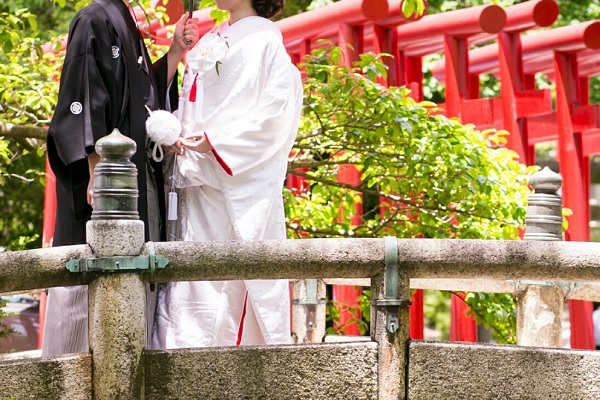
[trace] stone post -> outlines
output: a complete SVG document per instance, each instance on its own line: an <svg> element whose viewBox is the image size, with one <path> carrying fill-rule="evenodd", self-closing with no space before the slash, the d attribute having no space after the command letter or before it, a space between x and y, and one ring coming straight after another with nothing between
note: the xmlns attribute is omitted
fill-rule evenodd
<svg viewBox="0 0 600 400"><path fill-rule="evenodd" d="M371 308L371 338L378 343L378 400L391 400L406 399L406 387L407 383L406 366L408 343L410 338L409 315L410 284L408 275L399 270L397 263L398 259L397 238L385 237L385 253L386 265L384 273L371 277L371 291L372 295ZM395 255L390 253L395 251Z"/></svg>
<svg viewBox="0 0 600 400"><path fill-rule="evenodd" d="M100 273L89 286L89 338L92 355L93 383L93 399L143 399L143 371L142 356L145 344L145 286L137 273L133 272ZM87 240L97 258L124 256L139 256L144 242L144 223L138 219L137 204L137 172L134 164L129 161L136 149L136 143L115 129L111 134L99 140L94 148L101 158L94 171L94 212L86 227Z"/></svg>
<svg viewBox="0 0 600 400"><path fill-rule="evenodd" d="M317 343L322 342L326 331L326 286L322 279L307 279L294 282L292 286L292 335L294 339L294 343Z"/></svg>
<svg viewBox="0 0 600 400"><path fill-rule="evenodd" d="M517 314L517 344L523 346L562 347L562 316L565 296L561 287L553 282L530 282L522 281L518 283L517 294L518 299ZM562 177L546 167L532 176L529 183L535 191L529 198L527 210L524 240L560 241L563 237L562 232L562 200L558 192L562 183Z"/></svg>

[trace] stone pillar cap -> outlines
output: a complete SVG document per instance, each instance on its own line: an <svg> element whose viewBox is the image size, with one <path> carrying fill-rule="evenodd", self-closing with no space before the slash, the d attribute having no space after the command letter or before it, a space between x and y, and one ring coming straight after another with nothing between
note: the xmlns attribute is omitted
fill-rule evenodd
<svg viewBox="0 0 600 400"><path fill-rule="evenodd" d="M110 134L100 139L96 142L95 149L96 153L102 157L103 156L110 159L115 157L120 158L131 158L135 153L137 147L135 141L121 133L117 127Z"/></svg>
<svg viewBox="0 0 600 400"><path fill-rule="evenodd" d="M531 185L535 192L550 192L555 193L561 188L563 179L560 175L556 173L546 166L541 170L531 176L529 183Z"/></svg>

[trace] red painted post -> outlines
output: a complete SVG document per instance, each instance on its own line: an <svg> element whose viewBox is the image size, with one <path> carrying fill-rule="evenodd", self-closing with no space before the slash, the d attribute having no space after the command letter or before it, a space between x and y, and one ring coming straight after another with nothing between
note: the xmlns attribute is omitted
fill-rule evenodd
<svg viewBox="0 0 600 400"><path fill-rule="evenodd" d="M418 101L423 101L423 80L424 78L422 68L422 56L408 56L402 51L400 52L402 77L401 84L411 87L412 84L418 89L411 92L411 97Z"/></svg>
<svg viewBox="0 0 600 400"><path fill-rule="evenodd" d="M424 339L424 289L418 289L414 291L411 300L412 303L409 309L410 333L411 340L412 339L420 340Z"/></svg>
<svg viewBox="0 0 600 400"><path fill-rule="evenodd" d="M416 22L397 27L398 41L400 49L399 54L400 84L409 85L414 82L418 88L418 92L413 94L415 99L422 100L423 96L422 86L423 82L422 63L422 56L444 50L446 58L445 70L447 79L445 88L446 98L445 108L447 116L460 116L461 106L464 100L478 97L479 88L478 81L474 83L468 73L468 45L469 37L479 34L488 34L497 33L504 25L506 21L506 13L499 7L492 5L471 8L427 16ZM412 327L418 321L423 321L423 292L418 290L415 294L416 301L411 308L411 337L416 338L423 337L424 326ZM458 310L456 306L451 309L453 313L452 324L456 331L457 325L464 326L471 326L475 321L462 316L464 313L455 314ZM461 340L476 339L476 335L461 336ZM477 327L470 327L476 331Z"/></svg>
<svg viewBox="0 0 600 400"><path fill-rule="evenodd" d="M339 24L339 35L338 40L339 46L344 56L342 62L349 67L352 67L352 64L359 59L359 55L364 52L364 44L363 26L354 26L347 24Z"/></svg>
<svg viewBox="0 0 600 400"><path fill-rule="evenodd" d="M356 318L360 318L361 314L358 308L358 304L357 297L362 293L362 289L351 286L343 285L333 285L333 300L340 304L339 310L340 312L340 321L335 325L342 327L346 335L353 336L359 335L360 333L356 324L349 323L355 316L347 309L351 308L356 309ZM354 165L340 165L338 175L338 182L356 185L360 185L360 174ZM355 211L350 222L354 225L360 225L363 209L362 204L355 204Z"/></svg>
<svg viewBox="0 0 600 400"><path fill-rule="evenodd" d="M470 98L468 87L468 44L466 39L452 37L446 35L444 52L446 61L445 66L445 74L446 78L445 85L445 103L446 115L452 117L461 117L461 104L463 100Z"/></svg>
<svg viewBox="0 0 600 400"><path fill-rule="evenodd" d="M586 193L587 181L584 183L584 177L589 177L589 163L583 164L587 158L583 157L581 146L581 135L574 132L571 117L571 110L576 104L580 95L577 68L577 55L555 52L554 63L556 82L556 111L558 130L558 155L560 166L560 171L563 178L563 200L564 206L572 210L573 214L569 219L569 228L566 234L568 240L589 241L589 211ZM578 349L595 349L593 325L591 318L592 308L590 302L570 300L569 305L571 324L571 347Z"/></svg>
<svg viewBox="0 0 600 400"><path fill-rule="evenodd" d="M523 128L524 124L518 119L517 96L526 90L525 75L523 69L523 51L521 41L521 32L537 26L546 27L554 23L559 14L559 7L555 0L537 0L518 4L507 8L507 22L503 31L498 33L498 55L500 75L502 108L503 112L503 128L512 133L507 139L507 147L515 151L519 156L521 161L529 165L534 165L535 151L533 146L528 145L526 132Z"/></svg>
<svg viewBox="0 0 600 400"><path fill-rule="evenodd" d="M477 89L470 81L468 70L468 42L470 37L483 34L489 35L499 32L504 26L506 22L506 12L501 8L494 5L486 5L426 16L419 21L397 27L399 46L403 53L404 57L402 61L406 61L408 57L418 57L443 50L445 54L446 100L445 106L447 115L460 117L461 105L464 100L478 97L478 95L471 96L469 88ZM414 74L417 69L414 65L408 68L405 64L403 71ZM416 36L415 32L420 32Z"/></svg>
<svg viewBox="0 0 600 400"><path fill-rule="evenodd" d="M477 330L477 325L473 317L474 316L467 316L467 312L469 311L469 306L464 302L465 297L464 293L459 293L456 295L451 295L451 314L450 333L449 337L450 341L476 342L478 341Z"/></svg>
<svg viewBox="0 0 600 400"><path fill-rule="evenodd" d="M362 289L359 287L344 285L333 285L333 297L336 303L338 303L340 321L334 324L334 327L341 328L345 335L350 336L360 336L359 326L352 320L362 318L358 306L357 297L362 294ZM356 316L348 309L354 309Z"/></svg>
<svg viewBox="0 0 600 400"><path fill-rule="evenodd" d="M46 182L44 196L43 224L42 229L42 248L52 247L56 214L56 179L50 167L48 160L46 158ZM42 341L45 324L45 317L47 296L45 292L41 292L40 296L38 314L38 333L37 348L42 349Z"/></svg>
<svg viewBox="0 0 600 400"><path fill-rule="evenodd" d="M397 33L395 29L386 28L375 24L374 29L374 33L372 43L373 52L377 54L385 53L391 55L391 57L384 57L383 62L388 66L388 73L386 85L389 86L400 86L400 65Z"/></svg>
<svg viewBox="0 0 600 400"><path fill-rule="evenodd" d="M521 162L527 163L529 159L529 151L531 148L526 145L526 138L521 130L517 116L517 104L516 97L518 92L524 90L524 76L522 68L522 51L520 39L520 34L515 34L502 32L498 34L501 92L500 96L502 103L504 129L511 133L507 139L507 147L513 150L519 155Z"/></svg>

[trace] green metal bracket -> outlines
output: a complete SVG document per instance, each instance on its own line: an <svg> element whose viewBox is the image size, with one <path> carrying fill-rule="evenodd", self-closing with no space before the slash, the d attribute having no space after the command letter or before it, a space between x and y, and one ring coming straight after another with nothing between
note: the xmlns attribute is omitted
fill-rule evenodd
<svg viewBox="0 0 600 400"><path fill-rule="evenodd" d="M384 239L385 260L386 288L386 299L394 299L398 297L398 262L399 264L398 256L397 241L395 237L387 236Z"/></svg>
<svg viewBox="0 0 600 400"><path fill-rule="evenodd" d="M386 289L385 298L377 300L375 302L376 307L386 308L386 327L389 333L393 334L399 329L398 313L399 307L407 307L412 304L410 300L398 298L399 272L398 273L399 265L397 242L397 238L392 236L386 236L384 239L385 261L385 273Z"/></svg>
<svg viewBox="0 0 600 400"><path fill-rule="evenodd" d="M149 252L149 256L121 256L98 258L92 258L88 259L84 258L70 260L66 265L66 269L73 273L84 272L104 272L125 271L148 270L152 273L157 269L163 269L168 265L168 261L165 257L154 254L153 242L148 242Z"/></svg>

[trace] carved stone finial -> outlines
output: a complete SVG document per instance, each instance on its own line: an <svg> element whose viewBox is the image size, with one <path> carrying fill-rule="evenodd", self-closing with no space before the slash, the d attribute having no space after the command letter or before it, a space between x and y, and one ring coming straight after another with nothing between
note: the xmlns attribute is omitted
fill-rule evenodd
<svg viewBox="0 0 600 400"><path fill-rule="evenodd" d="M118 129L114 129L112 133L97 141L95 149L100 159L94 170L94 185L93 189L94 209L92 215L93 220L139 219L138 206L137 168L130 160L136 150L136 143L131 139L121 134Z"/></svg>
<svg viewBox="0 0 600 400"><path fill-rule="evenodd" d="M540 171L532 175L531 180L530 178L529 183L532 187L536 193L548 193L553 194L557 193L560 189L562 185L562 177L558 174L553 171L547 166Z"/></svg>
<svg viewBox="0 0 600 400"><path fill-rule="evenodd" d="M532 175L529 182L535 192L529 196L525 222L525 231L524 240L563 241L562 226L563 219L562 214L562 199L558 192L562 185L562 177L547 167Z"/></svg>

